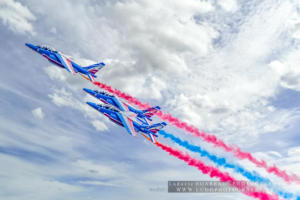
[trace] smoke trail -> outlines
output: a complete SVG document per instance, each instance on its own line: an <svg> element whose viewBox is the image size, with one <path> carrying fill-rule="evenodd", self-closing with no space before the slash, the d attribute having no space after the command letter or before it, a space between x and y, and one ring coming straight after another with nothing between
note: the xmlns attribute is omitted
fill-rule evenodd
<svg viewBox="0 0 300 200"><path fill-rule="evenodd" d="M174 142L187 149L194 152L199 153L202 157L206 157L208 158L212 161L219 166L222 166L226 168L230 168L239 173L245 177L249 180L253 182L261 183L266 184L268 188L273 190L276 193L284 198L289 199L293 197L293 193L287 193L279 190L274 187L270 180L262 177L258 174L255 172L251 172L246 170L242 167L238 165L228 163L226 159L227 158L218 157L201 148L200 146L196 146L191 144L187 141L183 141L179 138L171 134L164 131L165 130L160 130L158 133L165 137L170 139Z"/></svg>
<svg viewBox="0 0 300 200"><path fill-rule="evenodd" d="M281 178L288 183L293 182L300 184L300 177L294 174L289 175L285 170L280 170L276 165L270 166L267 165L266 161L262 160L259 160L254 157L250 153L242 151L239 147L236 147L225 144L225 142L218 138L214 135L208 134L204 132L200 132L196 127L190 125L185 122L183 122L178 119L167 113L164 113L161 111L154 113L163 120L167 121L177 127L187 131L188 132L197 137L201 137L205 141L223 149L228 152L232 152L234 156L240 159L247 159L258 167L264 168L267 172L272 173ZM117 95L117 96L126 100L130 103L135 105L142 109L148 108L152 107L148 104L144 104L137 99L129 95L100 82L94 82L94 84L101 88L106 90L111 93Z"/></svg>
<svg viewBox="0 0 300 200"><path fill-rule="evenodd" d="M200 137L205 141L221 148L228 152L232 152L236 157L242 160L242 159L246 159L253 163L258 167L264 168L267 172L272 173L280 177L288 183L292 182L291 181L295 182L299 184L300 182L300 177L294 174L290 175L287 174L286 171L280 169L274 165L272 166L268 166L266 162L267 161L262 160L260 161L247 152L243 152L239 147L230 146L226 144L220 139L219 139L214 135L208 134L204 132L201 132L196 128L184 122L182 122L176 118L167 113L168 114L165 114L160 111L159 111L155 114L157 115L162 119L170 122L177 127L185 130L191 133L193 136Z"/></svg>
<svg viewBox="0 0 300 200"><path fill-rule="evenodd" d="M207 174L211 177L217 177L220 181L224 182L228 182L230 184L234 187L235 187L243 193L251 197L257 198L261 200L277 200L279 199L277 195L272 195L262 191L257 191L255 187L251 186L242 186L238 184L234 184L239 181L229 175L228 173L224 173L214 167L205 165L204 163L199 160L197 160L193 158L188 154L172 148L168 146L164 145L160 143L156 143L157 146L171 155L180 159L186 162L188 165L193 166L199 169L203 174Z"/></svg>
<svg viewBox="0 0 300 200"><path fill-rule="evenodd" d="M127 94L117 89L113 89L112 87L100 82L96 82L96 81L92 83L95 85L96 85L102 89L104 89L109 92L116 95L121 98L125 99L126 100L130 103L135 105L141 108L142 109L150 108L151 107L150 104L145 104L141 103L138 99Z"/></svg>

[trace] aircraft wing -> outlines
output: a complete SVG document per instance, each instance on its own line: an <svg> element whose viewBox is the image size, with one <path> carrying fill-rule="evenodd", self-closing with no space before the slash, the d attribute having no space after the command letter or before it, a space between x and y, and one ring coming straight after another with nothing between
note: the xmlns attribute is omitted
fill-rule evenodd
<svg viewBox="0 0 300 200"><path fill-rule="evenodd" d="M151 142L156 143L156 140L152 133L148 133L149 137L151 140Z"/></svg>
<svg viewBox="0 0 300 200"><path fill-rule="evenodd" d="M132 119L131 119L127 116L120 112L118 113L117 114L121 120L124 126L128 132L130 134L134 136L136 136L136 132L134 128L133 121Z"/></svg>
<svg viewBox="0 0 300 200"><path fill-rule="evenodd" d="M74 74L76 74L76 73L73 67L71 62L68 58L63 55L60 55L58 52L56 55L57 57L65 68L70 72Z"/></svg>
<svg viewBox="0 0 300 200"><path fill-rule="evenodd" d="M95 82L95 80L93 76L91 75L93 74L88 73L87 75L89 79L91 82Z"/></svg>
<svg viewBox="0 0 300 200"><path fill-rule="evenodd" d="M113 100L117 106L121 111L129 111L128 106L128 105L120 101L118 97L114 96L113 99Z"/></svg>
<svg viewBox="0 0 300 200"><path fill-rule="evenodd" d="M155 144L156 142L157 144L157 140L155 139L156 138L152 136L154 135L148 134L147 135L144 133L139 133L151 142ZM150 136L147 136L148 135Z"/></svg>

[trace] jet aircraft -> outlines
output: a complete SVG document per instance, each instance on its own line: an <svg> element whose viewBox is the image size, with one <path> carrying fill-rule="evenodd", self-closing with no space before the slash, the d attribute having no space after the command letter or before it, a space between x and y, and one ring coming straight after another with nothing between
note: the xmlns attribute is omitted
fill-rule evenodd
<svg viewBox="0 0 300 200"><path fill-rule="evenodd" d="M151 118L159 109L160 111L160 107L158 106L150 108L143 110L139 110L135 108L123 101L122 101L115 96L105 92L101 91L93 90L85 88L83 88L83 90L92 96L96 98L105 104L108 104L112 106L120 111L126 112L130 112L134 113L137 120L145 125L150 125L151 123L149 122L153 120Z"/></svg>
<svg viewBox="0 0 300 200"><path fill-rule="evenodd" d="M141 124L136 121L135 120L134 116L131 116L117 109L116 109L109 105L104 105L98 104L91 102L87 102L87 104L100 112L110 119L112 121L117 124L126 128L127 132L131 135L136 136L136 133L139 133L148 139L152 142L155 143L157 142L155 137L158 137L157 132L161 129L167 125L165 122L158 123L151 125L147 125Z"/></svg>
<svg viewBox="0 0 300 200"><path fill-rule="evenodd" d="M50 47L48 47L44 45L41 46L37 45L38 46L28 43L24 44L36 52L44 56L49 62L53 63L62 68L64 68L68 71L74 74L78 73L78 72L83 75L84 77L84 78L88 79L94 83L96 76L97 78L96 73L106 65L102 62L98 63L85 67L83 67L78 64L77 64L65 55L58 51L57 51ZM84 75L88 76L86 78Z"/></svg>
<svg viewBox="0 0 300 200"><path fill-rule="evenodd" d="M107 117L112 121L117 124L124 127L130 135L136 136L137 132L141 134L152 142L156 144L156 137L158 137L157 132L165 126L168 125L164 122L153 124L149 122L153 120L151 118L160 108L158 106L144 110L139 110L134 108L128 104L119 100L118 98L112 95L105 92L101 92L85 88L83 90L89 94L95 97L104 103L103 105L91 102L87 102L88 106L89 105L103 114Z"/></svg>

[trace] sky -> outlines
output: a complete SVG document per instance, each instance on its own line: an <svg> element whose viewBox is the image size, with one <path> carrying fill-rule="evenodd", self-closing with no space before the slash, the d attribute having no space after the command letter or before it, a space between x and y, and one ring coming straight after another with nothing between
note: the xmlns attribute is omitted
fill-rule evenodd
<svg viewBox="0 0 300 200"><path fill-rule="evenodd" d="M70 56L81 65L85 66L101 61L107 64L98 74L98 80L119 89L153 105L159 105L162 109L206 132L215 134L230 144L237 145L259 158L263 158L283 169L300 174L300 58L300 2L295 0L191 0L187 1L175 0L170 1L148 0L76 0L54 1L42 0L0 0L0 96L0 199L10 200L19 199L45 200L52 199L183 199L251 199L239 193L185 194L167 194L167 181L178 180L215 180L162 151L141 137L133 138L122 129L86 105L85 101L96 101L82 92L83 87L96 88L85 80L55 66L25 46L25 43L46 44ZM246 161L237 161L230 155L169 125L165 130L199 145L211 152L252 169L252 165ZM166 139L160 138L162 142L181 149ZM206 164L213 165L210 161L201 158Z"/></svg>

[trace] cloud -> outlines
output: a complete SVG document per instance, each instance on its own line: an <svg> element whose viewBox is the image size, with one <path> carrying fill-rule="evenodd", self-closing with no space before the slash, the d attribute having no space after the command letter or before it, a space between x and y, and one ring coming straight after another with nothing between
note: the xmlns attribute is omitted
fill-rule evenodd
<svg viewBox="0 0 300 200"><path fill-rule="evenodd" d="M44 118L44 114L42 109L43 108L39 107L33 110L32 111L33 116L38 119L43 119Z"/></svg>
<svg viewBox="0 0 300 200"><path fill-rule="evenodd" d="M54 80L65 81L67 78L68 74L65 72L62 71L64 70L59 68L56 66L52 65L50 66L45 68L45 72L46 72L50 79Z"/></svg>
<svg viewBox="0 0 300 200"><path fill-rule="evenodd" d="M274 71L277 78L279 82L280 86L290 89L298 91L300 91L300 72L299 68L300 62L298 58L298 53L300 49L299 48L295 48L295 49L291 51L286 55L285 55L279 60L272 61L269 65L272 70Z"/></svg>
<svg viewBox="0 0 300 200"><path fill-rule="evenodd" d="M287 150L287 154L288 156L283 159L286 159L290 161L293 162L299 166L300 166L300 158L299 160L300 156L299 158L300 154L300 146L294 146L296 147L292 147ZM295 170L296 172L296 169Z"/></svg>
<svg viewBox="0 0 300 200"><path fill-rule="evenodd" d="M7 26L11 30L16 33L24 34L28 33L34 35L35 35L31 21L33 21L37 18L32 14L28 8L20 3L13 0L2 0L0 3L0 20L1 18L3 24Z"/></svg>
<svg viewBox="0 0 300 200"><path fill-rule="evenodd" d="M65 88L60 89L62 90L54 90L56 91L48 96L52 99L53 103L57 105L58 106L70 106L76 108L77 108L76 102L78 102L78 100L73 100L72 97L72 93L68 92L67 92Z"/></svg>
<svg viewBox="0 0 300 200"><path fill-rule="evenodd" d="M0 174L2 177L2 181L0 182L1 190L0 196L6 199L16 199L20 198L39 199L43 198L44 199L60 198L62 196L69 199L71 195L82 190L80 187L67 184L57 181L50 177L49 174L57 173L59 171L56 167L46 166L39 166L32 163L21 160L4 154L0 154L0 158L1 164L0 168L1 170ZM8 193L12 194L14 195L5 195ZM8 174L8 169L10 169Z"/></svg>
<svg viewBox="0 0 300 200"><path fill-rule="evenodd" d="M48 95L49 96L54 104L60 107L64 106L65 107L69 107L79 111L83 113L83 117L84 115L90 122L97 131L104 131L108 130L108 127L103 123L108 121L107 118L102 115L97 111L96 111L85 103L85 102L90 101L95 102L95 98L94 98L89 95L88 95L83 98L75 97L71 91L69 91L65 88L61 88L59 91L59 89L55 89L53 93ZM99 119L101 120L103 121L99 121Z"/></svg>
<svg viewBox="0 0 300 200"><path fill-rule="evenodd" d="M216 2L225 10L225 11L234 12L238 9L238 5L236 0L220 0Z"/></svg>
<svg viewBox="0 0 300 200"><path fill-rule="evenodd" d="M193 0L183 4L180 0L173 1L168 7L164 3L158 1L150 3L144 0L141 1L121 1L97 4L85 3L81 4L66 2L60 4L60 8L57 8L56 4L48 1L43 1L43 5L34 3L34 1L29 1L29 5L36 10L42 15L50 15L52 20L49 21L50 27L56 27L57 31L67 39L71 34L73 38L87 38L82 40L76 40L77 49L72 48L68 49L71 54L78 51L97 61L100 57L119 61L118 62L108 63L105 69L99 72L99 79L107 83L110 83L128 92L134 91L133 95L140 97L156 99L161 99L166 87L160 87L171 83L173 75L179 76L189 71L190 63L188 58L194 58L200 56L207 56L213 49L213 40L218 37L218 33L207 23L198 23L194 18L196 15L208 13L214 11L214 5L208 1L201 1ZM69 21L77 21L76 27L70 26ZM69 40L64 40L63 47L68 48L68 44ZM79 13L81 21L71 13ZM130 84L123 84L129 81L134 82L134 87ZM83 7L90 8L89 12L84 11Z"/></svg>
<svg viewBox="0 0 300 200"><path fill-rule="evenodd" d="M252 145L257 142L260 134L284 130L294 120L298 113L291 109L289 110L276 107L273 106L270 98L276 96L281 82L284 81L295 88L298 83L293 76L288 79L283 79L277 75L275 71L269 67L269 63L274 58L278 58L282 56L279 52L291 53L296 52L298 48L291 46L282 49L284 44L291 42L292 38L282 36L290 33L291 29L286 26L286 21L293 17L289 15L296 11L293 3L289 2L279 2L270 6L270 4L264 3L257 5L252 5L256 8L241 20L243 21L239 25L232 21L234 27L236 27L236 32L227 38L225 34L222 40L222 46L217 48L208 56L203 59L200 57L191 65L190 73L175 82L172 82L172 86L176 85L176 94L170 98L166 100L169 109L177 116L209 132L217 133L226 140L245 145ZM222 30L222 25L223 19L216 18L220 27L215 27ZM278 55L273 53L278 51ZM292 56L287 60L292 60ZM284 72L286 67L282 67Z"/></svg>
<svg viewBox="0 0 300 200"><path fill-rule="evenodd" d="M104 122L97 120L95 120L91 122L92 124L96 129L96 130L101 131L107 131L108 129L108 127L104 124L106 123L102 123Z"/></svg>
<svg viewBox="0 0 300 200"><path fill-rule="evenodd" d="M60 68L55 65L52 65L45 68L46 75L47 74L48 75L50 79L54 81L58 81L62 84L63 83L70 89L77 92L82 90L82 88L86 87L90 87L90 85L88 81L81 77L79 73L78 73L74 75L70 73L65 69ZM76 61L76 63L80 65L86 63L91 63L92 61L84 59L78 58L74 61ZM97 72L100 73L102 72Z"/></svg>
<svg viewBox="0 0 300 200"><path fill-rule="evenodd" d="M144 1L137 1L119 2L112 7L113 15L119 23L119 27L123 33L124 30L127 35L134 35L134 37L130 37L123 41L125 48L131 51L131 56L136 62L136 67L138 71L143 71L147 73L151 72L151 69L162 71L173 74L187 72L188 66L185 60L185 56L193 55L196 51L198 55L207 55L211 48L212 40L218 36L218 33L212 29L208 24L199 24L193 19L197 14L209 12L213 10L213 6L209 2L197 1L192 1L185 3L175 0L169 6L165 6L163 2L158 1L151 3Z"/></svg>

